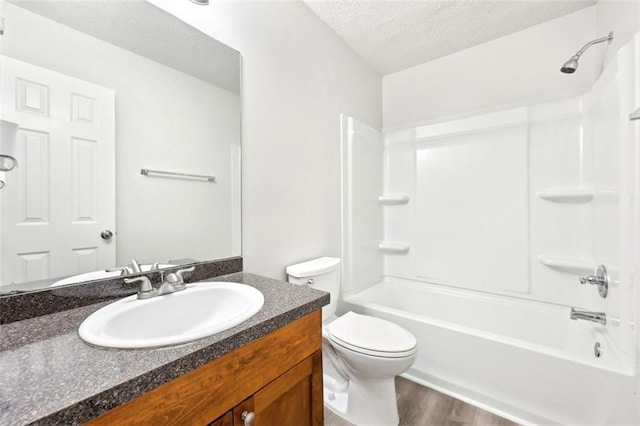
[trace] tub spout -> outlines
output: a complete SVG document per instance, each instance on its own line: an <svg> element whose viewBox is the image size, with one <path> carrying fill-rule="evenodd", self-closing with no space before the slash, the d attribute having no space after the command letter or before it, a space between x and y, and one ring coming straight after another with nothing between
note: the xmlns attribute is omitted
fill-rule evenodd
<svg viewBox="0 0 640 426"><path fill-rule="evenodd" d="M598 312L578 310L575 308L571 308L570 319L575 320L585 320L595 322L606 326L606 314L603 312Z"/></svg>

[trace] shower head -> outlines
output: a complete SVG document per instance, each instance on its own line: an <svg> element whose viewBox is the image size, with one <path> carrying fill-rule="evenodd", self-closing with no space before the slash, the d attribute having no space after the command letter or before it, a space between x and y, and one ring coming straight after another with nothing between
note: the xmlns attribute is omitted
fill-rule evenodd
<svg viewBox="0 0 640 426"><path fill-rule="evenodd" d="M561 69L561 72L570 74L575 72L579 64L578 62L579 56L573 56L569 61L565 62Z"/></svg>
<svg viewBox="0 0 640 426"><path fill-rule="evenodd" d="M586 49L595 44L601 43L606 41L610 43L613 39L613 32L610 32L608 36L598 39L592 41L588 43L584 46L561 67L561 72L571 74L575 72L579 64L578 61L580 57L586 50Z"/></svg>

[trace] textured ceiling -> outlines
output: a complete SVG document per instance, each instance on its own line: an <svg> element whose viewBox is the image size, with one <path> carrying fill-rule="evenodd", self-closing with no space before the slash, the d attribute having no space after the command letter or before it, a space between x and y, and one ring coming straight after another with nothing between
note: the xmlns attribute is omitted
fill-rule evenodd
<svg viewBox="0 0 640 426"><path fill-rule="evenodd" d="M360 56L379 74L384 75L405 69L532 26L594 4L596 0L537 0L533 1L511 0L507 1L483 0L421 0L417 1L405 0L304 0L307 5L324 21Z"/></svg>
<svg viewBox="0 0 640 426"><path fill-rule="evenodd" d="M12 3L82 32L208 82L233 92L239 93L240 79L240 62L238 52L204 34L158 8L143 0L101 0L97 1L29 0L10 0Z"/></svg>

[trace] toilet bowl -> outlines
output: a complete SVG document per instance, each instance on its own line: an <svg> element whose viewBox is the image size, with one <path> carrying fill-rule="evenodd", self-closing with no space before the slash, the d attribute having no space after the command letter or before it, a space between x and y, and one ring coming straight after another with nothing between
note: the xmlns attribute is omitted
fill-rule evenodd
<svg viewBox="0 0 640 426"><path fill-rule="evenodd" d="M324 257L288 267L287 271L289 282L310 286L317 289L329 292L331 296L330 304L323 308L323 361L324 395L325 405L331 410L357 426L366 425L396 426L399 422L395 390L395 377L409 369L415 360L417 349L417 340L411 333L398 325L379 318L348 312L339 317L335 316L336 301L340 286L340 259Z"/></svg>
<svg viewBox="0 0 640 426"><path fill-rule="evenodd" d="M397 410L395 387L395 377L409 369L416 357L416 339L412 334L399 326L388 321L351 312L347 312L324 327L323 337L332 349L323 344L324 351L333 350L342 364L338 364L338 371L348 378L348 387L342 396L337 392L331 390L329 386L325 386L325 404L334 411L356 425L398 425L399 421Z"/></svg>

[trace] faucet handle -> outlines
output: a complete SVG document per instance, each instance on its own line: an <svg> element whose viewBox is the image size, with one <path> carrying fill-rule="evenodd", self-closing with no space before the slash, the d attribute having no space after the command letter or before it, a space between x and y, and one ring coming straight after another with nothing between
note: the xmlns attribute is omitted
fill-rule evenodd
<svg viewBox="0 0 640 426"><path fill-rule="evenodd" d="M596 285L598 289L599 294L602 298L606 298L608 294L608 290L610 279L606 267L603 265L599 265L596 270L595 275L591 275L579 278L579 282L584 285L587 284Z"/></svg>
<svg viewBox="0 0 640 426"><path fill-rule="evenodd" d="M173 284L181 283L182 282L179 276L175 273L171 272L172 273L169 273L163 278L163 282L167 282Z"/></svg>
<svg viewBox="0 0 640 426"><path fill-rule="evenodd" d="M187 273L192 273L195 269L195 267L193 265L192 267L181 269L175 272L175 273L178 277L180 281L180 282L184 282L184 274Z"/></svg>
<svg viewBox="0 0 640 426"><path fill-rule="evenodd" d="M126 278L125 277L124 282L128 284L130 283L141 282L138 292L138 298L143 299L152 297L158 292L153 287L149 278L145 276L138 276L140 277Z"/></svg>
<svg viewBox="0 0 640 426"><path fill-rule="evenodd" d="M171 293L177 291L184 290L186 287L180 276L173 272L167 274L163 277L163 281L162 285L159 290L160 294Z"/></svg>
<svg viewBox="0 0 640 426"><path fill-rule="evenodd" d="M184 282L184 273L189 273L194 271L195 267L192 267L179 270L175 272L168 273L163 279L163 286L165 283L172 285L176 291L183 290L187 287Z"/></svg>
<svg viewBox="0 0 640 426"><path fill-rule="evenodd" d="M139 262L135 259L131 259L131 261L129 265L129 267L133 273L138 273L142 272L141 266Z"/></svg>
<svg viewBox="0 0 640 426"><path fill-rule="evenodd" d="M105 269L105 272L116 272L120 271L120 276L125 275L131 273L131 272L130 268L126 267L116 267L112 268L109 268Z"/></svg>
<svg viewBox="0 0 640 426"><path fill-rule="evenodd" d="M590 276L580 277L579 280L580 284L589 284L596 285L605 280L595 275L588 275Z"/></svg>

